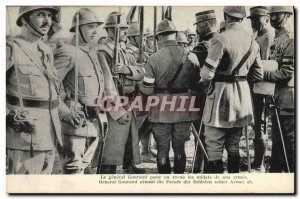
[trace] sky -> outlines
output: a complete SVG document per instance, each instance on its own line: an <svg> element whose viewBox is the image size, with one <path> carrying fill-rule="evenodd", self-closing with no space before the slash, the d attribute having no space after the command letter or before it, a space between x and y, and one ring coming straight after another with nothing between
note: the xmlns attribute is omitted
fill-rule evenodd
<svg viewBox="0 0 300 199"><path fill-rule="evenodd" d="M173 22L179 31L183 31L189 28L195 30L195 14L205 10L214 9L216 13L218 24L223 20L223 6L172 6L172 18ZM61 23L63 28L60 34L63 38L64 37L70 38L72 35L69 31L72 23L72 19L75 12L84 6L79 7L69 6L65 6L61 8ZM125 6L121 7L115 6L94 6L92 7L88 7L96 13L100 20L104 22L108 14L114 11L118 11L120 8L126 17L131 7ZM15 23L18 16L18 7L6 7L10 12L6 14L9 16L10 24L13 35L15 35L19 30ZM150 27L153 31L154 15L154 6L145 6L144 11L144 17L145 21L144 28ZM250 24L250 20L245 18L243 24L244 29L250 33L252 33L251 25ZM157 19L159 23L161 16L161 6L157 6L157 12L158 14ZM293 17L290 17L290 25L293 30ZM99 34L103 33L102 24L99 28ZM248 17L250 7L246 7L247 15ZM8 16L7 19L7 34L10 29L8 25Z"/></svg>

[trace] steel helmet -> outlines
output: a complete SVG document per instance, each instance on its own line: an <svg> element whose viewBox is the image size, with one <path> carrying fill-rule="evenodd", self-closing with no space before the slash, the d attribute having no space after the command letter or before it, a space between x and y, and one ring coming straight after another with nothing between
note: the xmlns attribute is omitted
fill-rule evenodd
<svg viewBox="0 0 300 199"><path fill-rule="evenodd" d="M30 6L21 6L19 9L19 13L16 23L18 26L22 26L22 20L21 22L22 17L23 17L27 14L28 14L33 11L41 9L45 10L49 10L52 14L52 19L59 23L60 22L56 20L58 20L56 16L59 12L59 10L57 6L52 6L48 7L44 6L45 7L39 6L40 7Z"/></svg>
<svg viewBox="0 0 300 199"><path fill-rule="evenodd" d="M189 35L195 35L196 37L196 32L188 28L186 31L186 35L188 36Z"/></svg>
<svg viewBox="0 0 300 199"><path fill-rule="evenodd" d="M156 28L156 36L160 35L158 34L169 33L176 33L178 32L175 26L172 22L172 21L167 20L169 19L165 19L159 23Z"/></svg>
<svg viewBox="0 0 300 199"><path fill-rule="evenodd" d="M117 15L120 15L120 18L119 27L128 28L128 27L125 16L118 12L113 12L109 14L106 19L105 22L104 28L115 27L117 23Z"/></svg>
<svg viewBox="0 0 300 199"><path fill-rule="evenodd" d="M133 24L129 24L131 25L129 26L127 35L128 37L133 36L139 36L140 34L140 24L138 23L131 23ZM144 35L146 34L148 33L144 33Z"/></svg>
<svg viewBox="0 0 300 199"><path fill-rule="evenodd" d="M179 31L177 35L177 42L183 43L187 43L187 41L188 43L187 38L184 32L183 31Z"/></svg>
<svg viewBox="0 0 300 199"><path fill-rule="evenodd" d="M293 7L291 6L273 6L270 8L270 12L273 13L280 13L278 12L293 14Z"/></svg>
<svg viewBox="0 0 300 199"><path fill-rule="evenodd" d="M74 14L72 21L72 27L70 28L70 32L75 32L77 19L77 13L79 12L79 26L92 23L97 23L99 25L103 24L103 22L101 22L93 11L88 8L81 8L80 10Z"/></svg>
<svg viewBox="0 0 300 199"><path fill-rule="evenodd" d="M237 18L240 18L241 19L246 17L246 11L245 6L225 6L223 11L230 16Z"/></svg>

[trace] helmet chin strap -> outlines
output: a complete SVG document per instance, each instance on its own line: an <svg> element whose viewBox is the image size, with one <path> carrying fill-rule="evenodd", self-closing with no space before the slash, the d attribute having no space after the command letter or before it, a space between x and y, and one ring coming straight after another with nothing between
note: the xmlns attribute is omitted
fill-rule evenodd
<svg viewBox="0 0 300 199"><path fill-rule="evenodd" d="M82 31L80 27L77 29L79 29L79 33L83 41L83 42L88 43L85 38L83 34L82 35Z"/></svg>
<svg viewBox="0 0 300 199"><path fill-rule="evenodd" d="M33 30L33 32L39 36L43 37L44 36L46 35L44 34L38 30L37 30L36 26L35 28L34 26L30 21L28 17L24 17L24 20L28 26L27 27L32 30Z"/></svg>

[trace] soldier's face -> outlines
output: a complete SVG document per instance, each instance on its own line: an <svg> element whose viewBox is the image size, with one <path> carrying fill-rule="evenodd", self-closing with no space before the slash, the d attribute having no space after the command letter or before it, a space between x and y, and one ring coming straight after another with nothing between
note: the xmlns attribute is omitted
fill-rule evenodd
<svg viewBox="0 0 300 199"><path fill-rule="evenodd" d="M207 27L205 23L201 22L200 22L196 24L198 25L197 26L196 31L200 38L200 39L205 35L207 31Z"/></svg>
<svg viewBox="0 0 300 199"><path fill-rule="evenodd" d="M271 23L272 27L276 28L274 29L279 29L280 27L286 23L287 19L287 14L285 13L271 13Z"/></svg>
<svg viewBox="0 0 300 199"><path fill-rule="evenodd" d="M128 28L122 27L124 28L120 28L119 33L119 42L125 42L127 39Z"/></svg>
<svg viewBox="0 0 300 199"><path fill-rule="evenodd" d="M147 40L147 44L150 49L154 49L154 37L148 37Z"/></svg>
<svg viewBox="0 0 300 199"><path fill-rule="evenodd" d="M178 42L179 46L184 47L182 48L186 47L187 44L183 42Z"/></svg>
<svg viewBox="0 0 300 199"><path fill-rule="evenodd" d="M97 23L90 23L92 24L87 24L80 26L81 33L82 33L81 37L85 37L83 39L87 42L89 42L95 39L97 35L97 31L98 25Z"/></svg>
<svg viewBox="0 0 300 199"><path fill-rule="evenodd" d="M46 10L45 10L39 9L41 10L36 10L31 12L29 16L29 20L31 24L36 30L45 35L47 34L52 24L52 14L50 11Z"/></svg>
<svg viewBox="0 0 300 199"><path fill-rule="evenodd" d="M187 38L190 44L191 43L195 40L195 35L188 35L188 38Z"/></svg>
<svg viewBox="0 0 300 199"><path fill-rule="evenodd" d="M253 29L254 30L259 32L263 30L264 29L266 25L269 20L267 17L268 16L252 16L251 19L251 25Z"/></svg>

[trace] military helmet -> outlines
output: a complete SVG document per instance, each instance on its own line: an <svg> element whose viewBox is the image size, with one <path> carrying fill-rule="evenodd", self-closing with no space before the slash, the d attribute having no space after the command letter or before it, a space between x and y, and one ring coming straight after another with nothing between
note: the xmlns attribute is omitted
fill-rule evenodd
<svg viewBox="0 0 300 199"><path fill-rule="evenodd" d="M22 17L23 17L27 14L28 14L33 11L41 9L45 10L49 10L52 14L53 20L57 20L57 18L56 16L59 12L59 10L57 6L56 7L54 6L47 6L49 7L43 6L45 7L39 6L40 7L34 6L21 6L19 9L19 13L16 23L18 26L22 26L22 20L21 22ZM59 21L55 21L57 22Z"/></svg>
<svg viewBox="0 0 300 199"><path fill-rule="evenodd" d="M147 27L145 32L145 36L146 38L151 37L155 36L154 35L154 32L152 31L150 27Z"/></svg>
<svg viewBox="0 0 300 199"><path fill-rule="evenodd" d="M188 43L187 38L184 32L183 31L179 31L177 35L177 42L184 43Z"/></svg>
<svg viewBox="0 0 300 199"><path fill-rule="evenodd" d="M195 35L196 37L196 32L188 28L186 31L186 34L187 36L191 35Z"/></svg>
<svg viewBox="0 0 300 199"><path fill-rule="evenodd" d="M118 12L113 12L109 14L106 19L105 22L104 28L106 28L115 27L117 23L117 16L120 15L120 21L118 25L123 28L128 28L128 27L125 16Z"/></svg>
<svg viewBox="0 0 300 199"><path fill-rule="evenodd" d="M79 12L79 26L92 23L98 23L96 24L100 25L104 23L100 21L97 16L93 11L88 8L81 8L80 10L74 14L72 21L72 25L70 29L70 32L75 32L76 27L77 17L78 12Z"/></svg>
<svg viewBox="0 0 300 199"><path fill-rule="evenodd" d="M246 13L245 6L225 6L223 11L225 11L223 12L230 16L241 19L246 17Z"/></svg>
<svg viewBox="0 0 300 199"><path fill-rule="evenodd" d="M129 24L131 25L129 26L127 35L128 37L135 36L139 36L140 34L140 24L138 23L131 23L133 24ZM146 34L148 33L144 33L144 35Z"/></svg>
<svg viewBox="0 0 300 199"><path fill-rule="evenodd" d="M163 20L157 25L156 30L156 36L160 35L158 34L169 33L174 33L178 32L175 26L172 22L173 21L167 20L169 19L165 19Z"/></svg>
<svg viewBox="0 0 300 199"><path fill-rule="evenodd" d="M270 8L270 12L273 13L277 13L281 12L282 13L286 13L293 14L293 8L290 6L273 6Z"/></svg>

